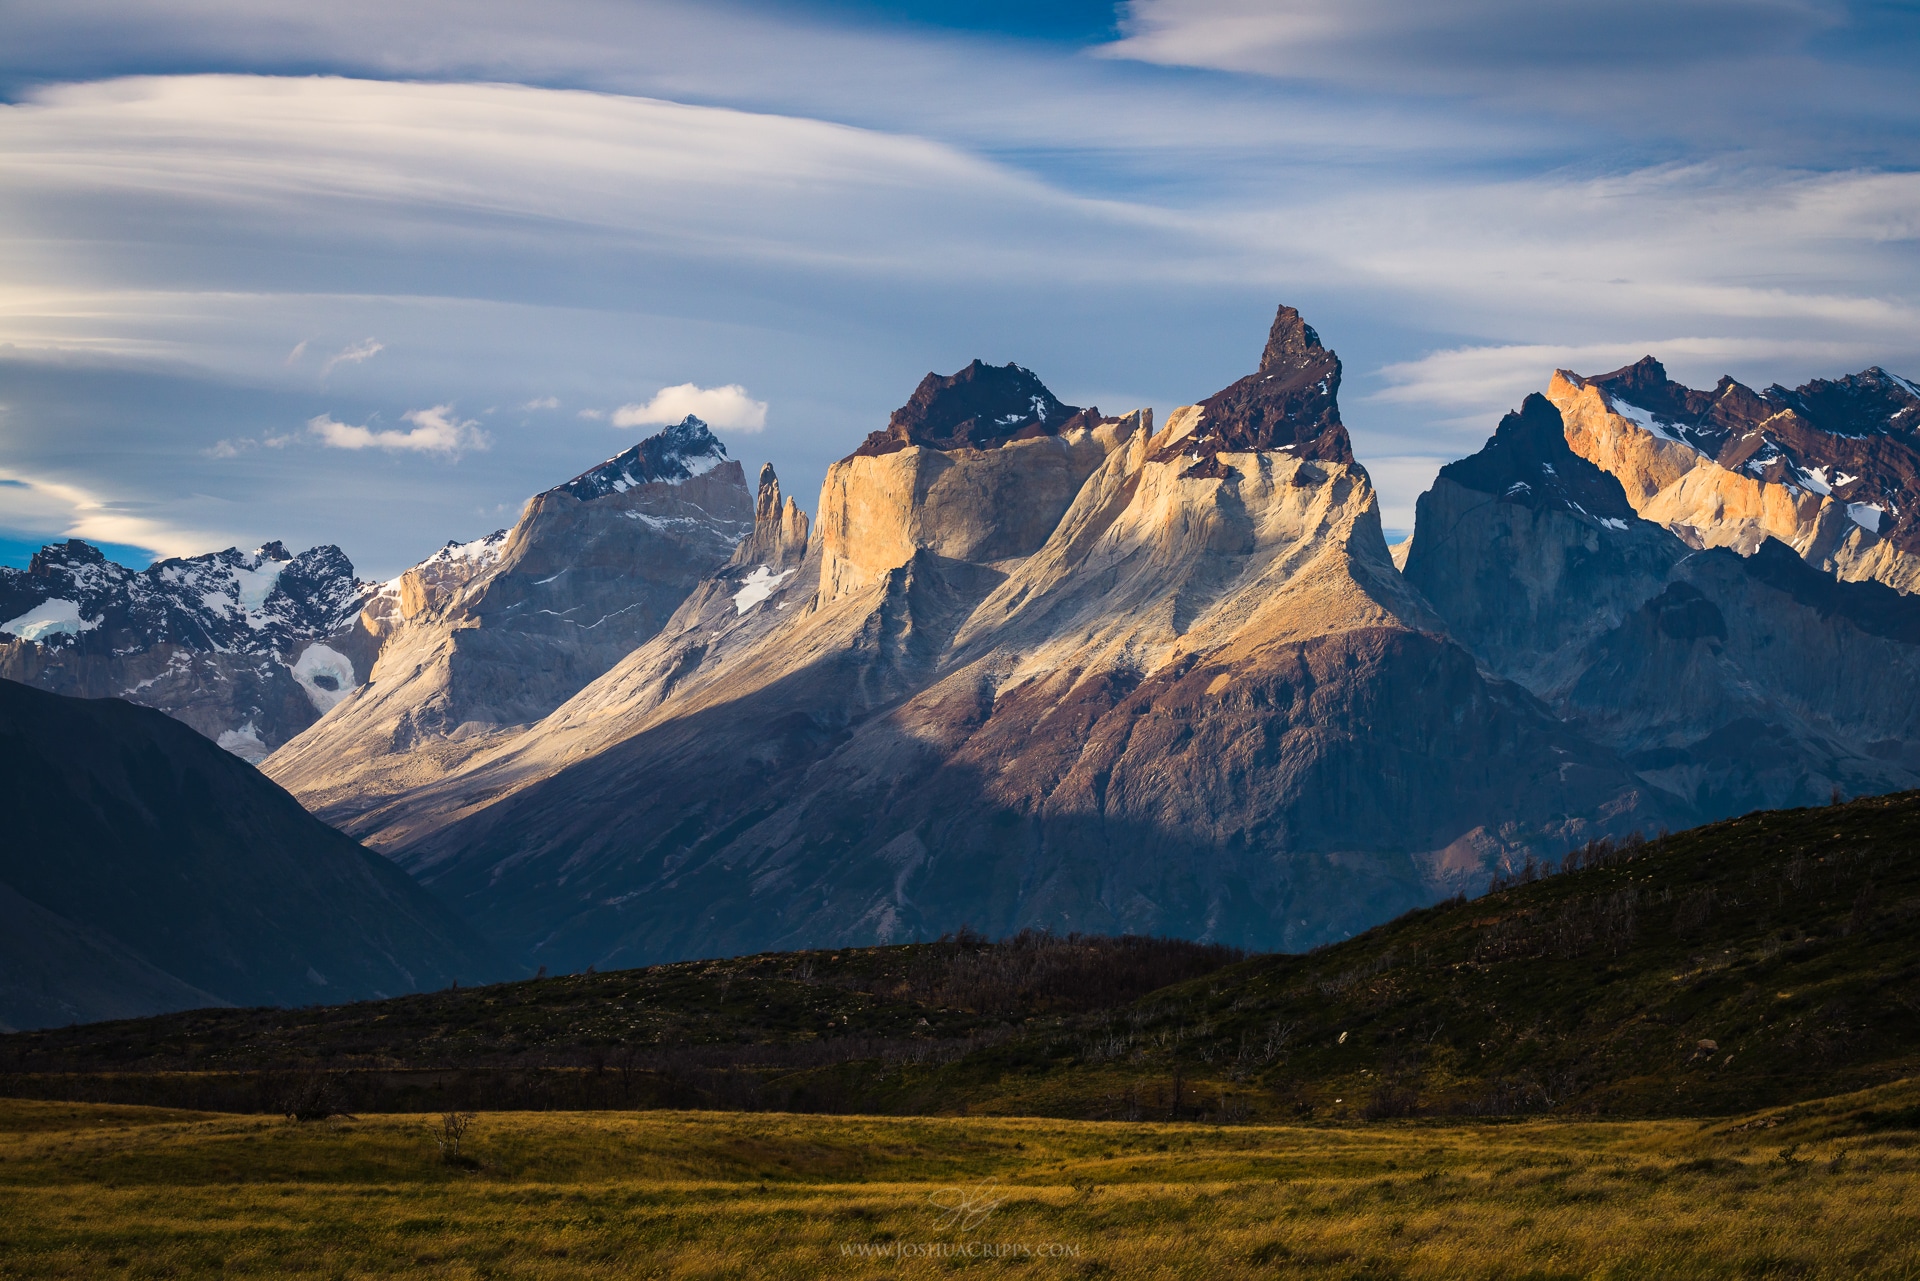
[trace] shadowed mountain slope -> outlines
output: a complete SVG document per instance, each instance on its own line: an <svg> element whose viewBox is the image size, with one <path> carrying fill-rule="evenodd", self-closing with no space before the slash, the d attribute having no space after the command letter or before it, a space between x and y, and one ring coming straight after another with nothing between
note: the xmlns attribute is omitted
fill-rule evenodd
<svg viewBox="0 0 1920 1281"><path fill-rule="evenodd" d="M1589 736L1619 751L1648 782L1687 798L1704 818L1826 799L1836 786L1851 796L1920 786L1920 602L1875 582L1838 582L1769 537L1746 557L1724 548L1697 550L1668 529L1636 515L1619 481L1574 452L1563 433L1562 415L1536 394L1506 418L1481 453L1445 467L1418 506L1416 532L1404 573L1447 621L1450 632L1498 674L1525 686Z"/></svg>
<svg viewBox="0 0 1920 1281"><path fill-rule="evenodd" d="M550 1107L698 1107L1164 1120L1341 1119L1442 1115L1729 1115L1908 1080L1920 1069L1920 858L1920 793L1835 806L1758 814L1657 840L1585 847L1556 875L1528 867L1485 896L1418 911L1312 954L1248 958L1163 940L1024 937L745 957L427 994L366 1005L295 1011L218 1010L0 1038L0 1093L275 1111L306 1082L353 1110ZM1857 1102L1845 1110L1847 1134L1920 1128L1920 1111L1878 1111Z"/></svg>
<svg viewBox="0 0 1920 1281"><path fill-rule="evenodd" d="M0 918L8 923L0 1020L16 1026L85 1020L206 1004L296 1004L394 994L498 977L505 968L491 948L402 872L314 818L259 772L163 714L115 700L74 700L0 680L0 813L6 814L6 839L0 848Z"/></svg>

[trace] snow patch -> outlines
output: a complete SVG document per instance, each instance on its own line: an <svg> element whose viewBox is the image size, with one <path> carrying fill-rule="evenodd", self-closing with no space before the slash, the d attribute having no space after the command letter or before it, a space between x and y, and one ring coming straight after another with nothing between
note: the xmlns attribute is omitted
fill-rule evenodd
<svg viewBox="0 0 1920 1281"><path fill-rule="evenodd" d="M1630 528L1626 521L1619 518L1604 517L1599 519L1602 525L1618 531L1625 532Z"/></svg>
<svg viewBox="0 0 1920 1281"><path fill-rule="evenodd" d="M507 536L507 530L498 530L482 538L465 543L450 542L430 557L426 563L437 561L467 561L482 565L498 560Z"/></svg>
<svg viewBox="0 0 1920 1281"><path fill-rule="evenodd" d="M627 511L620 514L626 518L640 522L654 529L664 531L678 528L682 529L706 526L710 523L691 517L662 517L636 511Z"/></svg>
<svg viewBox="0 0 1920 1281"><path fill-rule="evenodd" d="M43 602L31 610L0 625L0 631L8 632L23 640L39 641L48 636L59 634L76 634L99 627L99 620L87 620L81 616L79 604L74 601L55 598Z"/></svg>
<svg viewBox="0 0 1920 1281"><path fill-rule="evenodd" d="M251 720L236 729L222 732L216 741L219 747L257 766L268 754L268 750L260 738L256 727Z"/></svg>
<svg viewBox="0 0 1920 1281"><path fill-rule="evenodd" d="M324 715L353 692L358 682L350 659L324 644L316 643L308 645L289 670L317 712Z"/></svg>
<svg viewBox="0 0 1920 1281"><path fill-rule="evenodd" d="M1847 510L1849 517L1858 525L1869 532L1879 534L1884 511L1879 505L1868 503L1848 503Z"/></svg>
<svg viewBox="0 0 1920 1281"><path fill-rule="evenodd" d="M273 590L282 571L288 562L267 560L255 569L236 568L232 571L235 579L235 593L239 606L249 617L249 622L257 628L263 624L255 617L263 610L267 598Z"/></svg>
<svg viewBox="0 0 1920 1281"><path fill-rule="evenodd" d="M746 578L740 590L733 595L737 615L744 615L750 608L767 600L786 578L795 573L795 569L788 569L775 575L768 565L760 565Z"/></svg>
<svg viewBox="0 0 1920 1281"><path fill-rule="evenodd" d="M1829 480L1827 467L1823 466L1809 469L1794 468L1795 474L1803 487L1816 494L1823 496L1832 496L1832 484Z"/></svg>
<svg viewBox="0 0 1920 1281"><path fill-rule="evenodd" d="M1695 447L1680 435L1672 425L1658 421L1651 412L1616 397L1609 397L1609 404L1614 413L1660 439L1685 446L1691 450Z"/></svg>

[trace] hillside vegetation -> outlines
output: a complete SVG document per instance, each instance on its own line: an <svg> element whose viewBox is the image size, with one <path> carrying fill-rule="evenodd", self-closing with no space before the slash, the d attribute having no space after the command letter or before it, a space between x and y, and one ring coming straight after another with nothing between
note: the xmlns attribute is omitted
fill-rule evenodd
<svg viewBox="0 0 1920 1281"><path fill-rule="evenodd" d="M702 1107L893 1113L996 1113L1088 1118L1237 1121L1547 1113L1634 1116L1732 1114L1915 1076L1920 1060L1920 793L1761 814L1654 840L1589 846L1551 876L1532 868L1480 898L1447 902L1306 955L1252 957L1165 940L1020 937L997 944L966 936L923 945L764 956L526 982L328 1009L209 1011L0 1038L0 1090L17 1095L301 1111L505 1107Z"/></svg>

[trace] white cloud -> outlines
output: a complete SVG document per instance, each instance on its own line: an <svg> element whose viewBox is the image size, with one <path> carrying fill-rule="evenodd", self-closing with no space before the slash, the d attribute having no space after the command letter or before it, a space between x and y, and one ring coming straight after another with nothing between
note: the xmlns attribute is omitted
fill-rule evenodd
<svg viewBox="0 0 1920 1281"><path fill-rule="evenodd" d="M1830 0L1302 0L1127 0L1121 23L1122 38L1095 51L1106 58L1270 76L1303 88L1339 87L1410 106L1416 94L1466 130L1484 126L1460 108L1490 108L1546 128L1597 124L1612 135L1665 144L1681 139L1754 154L1790 155L1815 164L1851 164L1880 151L1911 160L1917 102L1912 29L1897 15L1900 6Z"/></svg>
<svg viewBox="0 0 1920 1281"><path fill-rule="evenodd" d="M946 279L1023 274L1105 276L1131 244L1178 224L1144 206L1072 196L1020 171L926 139L775 115L654 100L506 85L450 85L237 76L152 77L41 89L25 104L0 107L0 159L24 205L81 200L100 210L186 203L201 215L185 234L209 252L241 240L261 247L322 234L407 240L410 268L443 256L554 251L569 237L594 235L602 257L641 253L686 268L695 263ZM63 238L36 219L32 234L51 269L72 257ZM382 346L371 338L330 357L327 367L364 360ZM73 288L75 272L48 270L47 282Z"/></svg>
<svg viewBox="0 0 1920 1281"><path fill-rule="evenodd" d="M524 411L554 410L559 408L561 403L557 397L550 395L529 400L519 407Z"/></svg>
<svg viewBox="0 0 1920 1281"><path fill-rule="evenodd" d="M341 423L324 413L309 420L308 427L327 447L350 450L379 449L391 452L420 452L456 456L465 450L487 450L492 442L487 434L480 430L477 420L461 420L454 415L452 404L445 404L422 410L408 411L402 418L415 426L409 431L381 430Z"/></svg>
<svg viewBox="0 0 1920 1281"><path fill-rule="evenodd" d="M281 449L294 441L295 437L290 434L271 434L262 438L242 437L220 439L212 446L202 451L205 456L217 459L230 459L257 448Z"/></svg>
<svg viewBox="0 0 1920 1281"><path fill-rule="evenodd" d="M308 347L308 340L302 338L289 352L283 361L284 365L290 367L300 360Z"/></svg>
<svg viewBox="0 0 1920 1281"><path fill-rule="evenodd" d="M327 359L320 372L323 377L329 374L338 366L344 364L356 364L366 361L386 348L384 344L373 338L368 338L347 346ZM301 348L295 348L296 356ZM304 347L304 341L299 347Z"/></svg>
<svg viewBox="0 0 1920 1281"><path fill-rule="evenodd" d="M622 428L679 423L690 415L700 418L712 427L743 432L758 432L765 426L768 403L751 399L744 386L733 384L704 389L690 382L660 389L645 405L635 403L621 406L612 414L611 425Z"/></svg>

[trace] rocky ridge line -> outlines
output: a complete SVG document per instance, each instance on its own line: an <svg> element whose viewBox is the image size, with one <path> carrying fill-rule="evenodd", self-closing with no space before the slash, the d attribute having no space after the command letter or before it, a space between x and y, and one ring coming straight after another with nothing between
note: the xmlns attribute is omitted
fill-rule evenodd
<svg viewBox="0 0 1920 1281"><path fill-rule="evenodd" d="M1920 587L1920 389L1877 367L1837 380L1815 380L1792 390L1776 384L1760 393L1724 376L1710 393L1674 383L1652 356L1612 373L1589 378L1562 369L1554 375L1547 394L1565 417L1567 440L1578 454L1618 477L1634 510L1699 548L1724 546L1749 555L1768 537L1779 539L1815 566L1846 580L1873 579L1910 593Z"/></svg>
<svg viewBox="0 0 1920 1281"><path fill-rule="evenodd" d="M0 676L75 697L121 697L171 714L254 763L328 711L354 687L370 661L370 650L354 633L354 620L375 586L360 581L339 547L319 546L295 556L274 541L249 554L234 548L194 557L163 559L138 572L117 564L80 539L41 548L25 571L0 568Z"/></svg>

